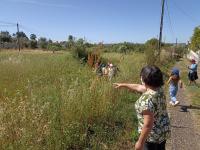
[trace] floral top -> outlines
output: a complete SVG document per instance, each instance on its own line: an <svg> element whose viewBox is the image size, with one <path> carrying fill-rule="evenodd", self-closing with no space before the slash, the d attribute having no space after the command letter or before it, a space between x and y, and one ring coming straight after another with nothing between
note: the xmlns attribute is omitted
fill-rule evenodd
<svg viewBox="0 0 200 150"><path fill-rule="evenodd" d="M142 95L136 102L135 105L136 110L138 119L138 129L139 133L141 133L144 122L144 118L142 113L144 110L148 110L154 114L154 122L153 127L147 139L148 142L159 143L163 142L165 140L169 137L170 133L170 122L168 114L166 108L166 98L164 92L162 88L160 88L156 91L150 90L148 90L144 93Z"/></svg>

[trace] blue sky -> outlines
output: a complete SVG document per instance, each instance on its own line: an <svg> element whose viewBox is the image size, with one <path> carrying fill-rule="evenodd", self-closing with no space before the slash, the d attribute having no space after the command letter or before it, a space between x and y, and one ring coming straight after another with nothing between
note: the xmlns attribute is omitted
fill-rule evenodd
<svg viewBox="0 0 200 150"><path fill-rule="evenodd" d="M153 37L157 37L159 33L160 16L161 8L161 0L1 0L0 7L0 21L11 22L12 23L19 22L21 31L22 30L29 36L30 33L35 33L38 37L43 36L59 41L66 40L69 34L71 34L78 38L85 37L90 42L98 42L103 41L104 43L129 41L130 42L141 43ZM200 25L200 8L199 10L200 0L167 0L168 5L169 15L166 7L164 22L163 40L167 42L174 42L177 37L179 42L187 42L190 38L193 32L194 27ZM16 32L16 26L4 27L1 22L0 23L0 30L9 30L11 33Z"/></svg>

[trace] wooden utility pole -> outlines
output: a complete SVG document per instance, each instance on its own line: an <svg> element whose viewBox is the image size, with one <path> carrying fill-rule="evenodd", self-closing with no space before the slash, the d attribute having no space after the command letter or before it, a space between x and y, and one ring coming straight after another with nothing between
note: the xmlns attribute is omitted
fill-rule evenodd
<svg viewBox="0 0 200 150"><path fill-rule="evenodd" d="M159 41L158 47L158 51L159 61L160 59L161 48L162 40L162 36L163 24L164 12L165 0L162 0L162 8L161 17L160 28Z"/></svg>
<svg viewBox="0 0 200 150"><path fill-rule="evenodd" d="M17 32L16 36L17 34L17 40L19 52L21 50L20 43L19 30L19 24L17 22Z"/></svg>

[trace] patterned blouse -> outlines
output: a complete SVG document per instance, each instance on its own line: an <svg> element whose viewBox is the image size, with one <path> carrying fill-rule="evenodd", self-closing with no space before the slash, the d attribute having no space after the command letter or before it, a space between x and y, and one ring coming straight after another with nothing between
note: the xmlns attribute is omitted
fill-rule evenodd
<svg viewBox="0 0 200 150"><path fill-rule="evenodd" d="M162 88L160 88L156 91L150 90L148 90L144 93L142 95L136 102L135 104L135 108L137 113L138 123L138 132L141 133L144 122L144 118L142 113L144 110L148 110L154 114L154 122L153 127L147 139L148 142L159 143L160 143L167 139L170 135L170 122L166 107L166 98L164 92Z"/></svg>

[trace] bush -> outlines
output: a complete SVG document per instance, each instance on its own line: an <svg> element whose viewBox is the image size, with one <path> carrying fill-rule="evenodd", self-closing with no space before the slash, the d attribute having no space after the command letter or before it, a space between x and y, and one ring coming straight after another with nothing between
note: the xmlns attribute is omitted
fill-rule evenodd
<svg viewBox="0 0 200 150"><path fill-rule="evenodd" d="M175 54L179 57L183 57L185 53L186 55L187 52L187 48L186 47L182 47L178 46L180 47L175 48Z"/></svg>
<svg viewBox="0 0 200 150"><path fill-rule="evenodd" d="M146 63L150 65L156 64L155 63L157 60L157 53L156 49L158 48L158 40L154 38L153 38L149 40L145 43L145 51Z"/></svg>
<svg viewBox="0 0 200 150"><path fill-rule="evenodd" d="M58 43L52 43L48 44L48 45L47 49L51 51L53 51L53 53L56 51L58 51L62 49L62 46Z"/></svg>
<svg viewBox="0 0 200 150"><path fill-rule="evenodd" d="M148 65L154 65L156 63L157 59L155 52L156 51L152 48L146 48L145 52L145 56L146 62Z"/></svg>
<svg viewBox="0 0 200 150"><path fill-rule="evenodd" d="M87 52L85 47L82 45L77 45L79 46L74 46L72 49L73 56L78 59L81 60L86 63L88 59L88 52Z"/></svg>

